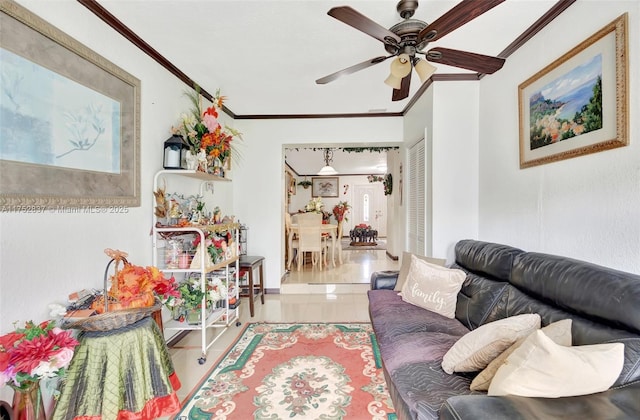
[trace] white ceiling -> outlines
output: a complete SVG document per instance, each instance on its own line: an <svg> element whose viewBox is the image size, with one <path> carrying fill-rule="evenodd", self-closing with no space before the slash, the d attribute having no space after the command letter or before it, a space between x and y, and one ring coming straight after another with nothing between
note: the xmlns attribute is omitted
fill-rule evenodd
<svg viewBox="0 0 640 420"><path fill-rule="evenodd" d="M323 85L316 84L314 80L378 56L387 55L381 42L327 15L330 8L338 6L350 6L387 29L402 20L396 10L397 0L253 0L98 0L99 4L181 71L212 95L219 89L227 97L226 106L235 117L273 117L381 113L403 113L420 88L420 79L413 73L409 98L394 103L391 99L392 89L383 83L389 72L389 60ZM558 0L508 0L427 46L425 51L436 46L497 56L551 8ZM332 164L341 175L386 174L386 152L345 153L335 148ZM298 175L315 175L323 164L322 151L302 148L286 150L286 161ZM422 0L413 18L430 23L458 4L460 0ZM467 70L438 64L436 74L475 74Z"/></svg>
<svg viewBox="0 0 640 420"><path fill-rule="evenodd" d="M392 89L383 83L389 72L389 61L371 67L324 85L315 84L316 79L371 58L387 54L381 42L327 15L329 9L336 6L348 5L386 28L402 20L396 10L397 0L345 0L335 1L297 0L233 0L97 0L100 4L182 71L212 95L219 88L228 99L227 106L236 116L305 114L333 114L379 112L402 112L419 88L420 81L414 73L409 99L391 102ZM426 49L438 46L496 56L555 4L556 0L508 0L431 44ZM457 4L457 0L422 0L414 17L430 23ZM436 74L472 73L466 70L439 64Z"/></svg>

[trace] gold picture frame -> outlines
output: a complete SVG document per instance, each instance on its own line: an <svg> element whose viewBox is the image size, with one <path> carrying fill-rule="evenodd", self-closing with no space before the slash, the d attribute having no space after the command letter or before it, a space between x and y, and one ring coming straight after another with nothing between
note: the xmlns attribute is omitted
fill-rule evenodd
<svg viewBox="0 0 640 420"><path fill-rule="evenodd" d="M628 145L629 141L627 113L628 105L628 40L627 27L628 15L625 13L518 86L520 136L520 168L526 168ZM572 84L573 88L564 88Z"/></svg>
<svg viewBox="0 0 640 420"><path fill-rule="evenodd" d="M130 74L18 4L9 0L0 0L0 25L2 29L0 44L3 77L10 78L13 101L3 101L1 110L3 115L0 131L0 205L9 210L84 208L140 207L140 80ZM46 109L46 113L36 111Z"/></svg>

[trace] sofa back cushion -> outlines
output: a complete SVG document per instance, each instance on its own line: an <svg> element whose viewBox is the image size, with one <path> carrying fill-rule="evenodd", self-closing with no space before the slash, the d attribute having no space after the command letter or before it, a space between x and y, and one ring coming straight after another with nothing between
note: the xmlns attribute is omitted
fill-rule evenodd
<svg viewBox="0 0 640 420"><path fill-rule="evenodd" d="M506 317L503 307L500 313L496 313L498 303L507 288L512 264L516 256L525 252L510 246L472 240L462 240L455 245L456 260L452 267L461 269L467 272L467 277L458 296L456 310L456 318L468 328L472 330L491 320L496 320Z"/></svg>
<svg viewBox="0 0 640 420"><path fill-rule="evenodd" d="M515 258L510 282L520 290L540 301L547 302L551 305L586 318L592 319L607 325L628 330L640 335L640 276L619 271L589 263L558 256L538 253L524 253Z"/></svg>
<svg viewBox="0 0 640 420"><path fill-rule="evenodd" d="M492 279L502 281L508 281L515 257L524 253L524 251L507 245L471 240L461 240L455 245L456 263L470 271L480 274Z"/></svg>
<svg viewBox="0 0 640 420"><path fill-rule="evenodd" d="M512 316L527 313L536 313L540 315L544 326L559 320L568 318L572 319L572 344L576 346L605 343L624 343L625 362L621 374L613 386L618 386L640 380L640 335L628 330L619 328L615 325L603 322L597 318L579 315L572 311L566 310L554 305L548 301L539 300L535 297L524 292L512 285L508 285L491 315L496 314L507 314L504 316ZM493 316L487 316L487 322L494 321Z"/></svg>

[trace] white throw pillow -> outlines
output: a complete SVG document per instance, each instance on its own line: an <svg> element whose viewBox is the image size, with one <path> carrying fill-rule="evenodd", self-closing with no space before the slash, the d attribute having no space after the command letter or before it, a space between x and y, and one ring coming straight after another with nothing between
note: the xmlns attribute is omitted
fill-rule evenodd
<svg viewBox="0 0 640 420"><path fill-rule="evenodd" d="M396 283L394 289L396 291L400 292L405 284L409 271L412 259L412 256L432 264L444 267L446 263L446 259L435 258L413 254L405 251L402 255L401 265Z"/></svg>
<svg viewBox="0 0 640 420"><path fill-rule="evenodd" d="M466 277L466 273L458 269L451 269L428 263L412 255L411 258L411 263L405 284L402 289L401 294L404 301L442 315L449 318L454 318L458 292L459 292Z"/></svg>
<svg viewBox="0 0 640 420"><path fill-rule="evenodd" d="M508 356L522 344L526 338L521 338L503 352L497 357L489 363L487 367L474 378L470 385L470 389L476 391L487 391L491 382L497 371L506 360ZM548 325L540 329L548 337L558 344L565 346L571 346L572 342L572 335L571 333L572 319L564 319Z"/></svg>
<svg viewBox="0 0 640 420"><path fill-rule="evenodd" d="M494 359L519 339L527 336L540 327L541 320L539 314L523 314L502 319L485 324L466 334L457 341L447 352L443 357L442 368L446 373L479 371L483 369Z"/></svg>
<svg viewBox="0 0 640 420"><path fill-rule="evenodd" d="M513 395L529 397L555 398L590 394L607 390L612 386L622 371L624 360L624 344L620 343L601 344L567 347L556 344L541 331L537 331L529 337L509 356L504 364L499 368L490 384L488 395L496 396L505 395Z"/></svg>

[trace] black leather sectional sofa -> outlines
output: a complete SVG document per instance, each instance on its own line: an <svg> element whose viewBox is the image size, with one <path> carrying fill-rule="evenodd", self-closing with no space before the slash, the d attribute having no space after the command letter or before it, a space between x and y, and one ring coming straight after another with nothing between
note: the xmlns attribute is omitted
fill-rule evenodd
<svg viewBox="0 0 640 420"><path fill-rule="evenodd" d="M372 290L368 291L370 316L380 349L388 387L399 419L605 419L640 419L640 276L627 273L564 257L523 251L506 245L469 240L456 243L454 268L463 269L468 275L457 298L456 317L449 319L405 302L392 290L396 281L393 275L372 275ZM588 395L558 398L532 398L512 396L489 396L485 393L470 390L469 385L476 373L445 373L441 367L443 355L462 335L488 322L525 313L540 313L543 326L565 318L572 318L572 338L574 346L613 342L624 342L625 358L622 371L614 385L607 391Z"/></svg>

